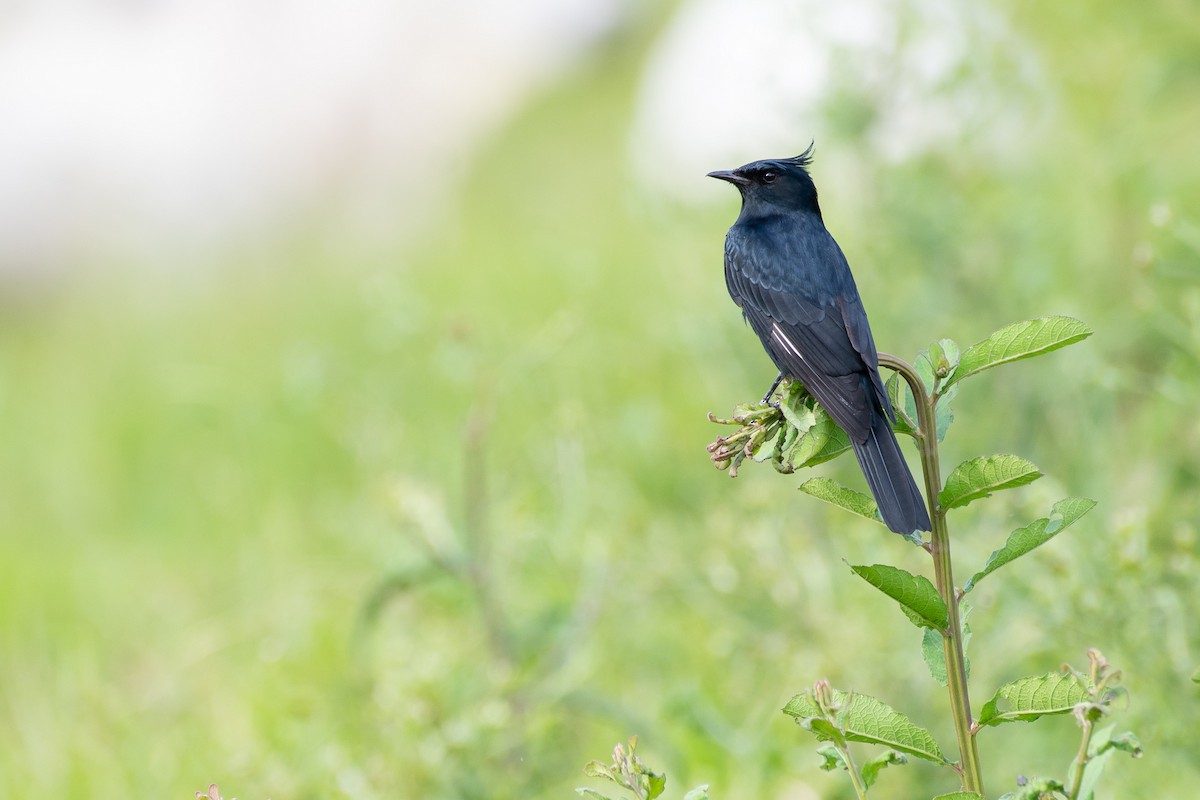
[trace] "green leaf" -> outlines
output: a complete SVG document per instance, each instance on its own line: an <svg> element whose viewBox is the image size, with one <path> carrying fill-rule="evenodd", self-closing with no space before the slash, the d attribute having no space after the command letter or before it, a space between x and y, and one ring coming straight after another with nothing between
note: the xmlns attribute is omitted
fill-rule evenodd
<svg viewBox="0 0 1200 800"><path fill-rule="evenodd" d="M877 564L872 566L851 565L851 569L859 576L896 601L912 622L919 626L944 630L947 625L948 612L945 604L932 583L926 577L913 575L902 569L888 565Z"/></svg>
<svg viewBox="0 0 1200 800"><path fill-rule="evenodd" d="M956 342L950 339L941 339L932 343L927 351L927 355L934 374L939 384L944 385L954 375L960 362L960 350Z"/></svg>
<svg viewBox="0 0 1200 800"><path fill-rule="evenodd" d="M926 393L930 394L946 385L948 380L956 371L960 361L960 352L957 343L949 339L940 339L930 344L929 348L920 352L913 365L924 385Z"/></svg>
<svg viewBox="0 0 1200 800"><path fill-rule="evenodd" d="M1083 774L1080 780L1080 790L1078 796L1081 800L1095 800L1095 789L1113 752L1110 750L1099 756L1090 759L1084 768Z"/></svg>
<svg viewBox="0 0 1200 800"><path fill-rule="evenodd" d="M877 504L870 496L840 485L831 479L819 477L810 479L797 487L802 491L815 497L864 517L883 524L878 512Z"/></svg>
<svg viewBox="0 0 1200 800"><path fill-rule="evenodd" d="M809 467L818 465L834 459L851 448L851 443L848 436L828 415L823 408L818 407L818 421L811 436L823 435L827 431L823 444L810 455L798 451L794 462L796 467ZM797 441L797 449L801 443Z"/></svg>
<svg viewBox="0 0 1200 800"><path fill-rule="evenodd" d="M926 394L930 394L934 391L936 380L935 370L931 361L929 351L925 350L918 354L917 358L912 366L920 378L924 387Z"/></svg>
<svg viewBox="0 0 1200 800"><path fill-rule="evenodd" d="M1089 744L1089 757L1080 780L1079 800L1095 800L1095 788L1108 762L1117 750L1129 753L1135 758L1142 756L1142 749L1135 735L1129 732L1112 737L1113 724L1095 731Z"/></svg>
<svg viewBox="0 0 1200 800"><path fill-rule="evenodd" d="M1091 329L1079 320L1063 316L1050 316L1013 324L995 332L986 339L971 346L962 355L957 368L942 384L943 390L965 378L990 368L1010 362L1043 354L1080 341L1092 334Z"/></svg>
<svg viewBox="0 0 1200 800"><path fill-rule="evenodd" d="M1033 721L1042 716L1070 713L1077 704L1089 700L1088 688L1074 673L1049 673L1044 675L1025 677L1003 685L983 707L977 720L978 724L992 726L1007 722L1022 721Z"/></svg>
<svg viewBox="0 0 1200 800"><path fill-rule="evenodd" d="M922 655L928 667L933 678L942 686L948 686L948 678L944 656L944 637L938 630L927 628L923 630L922 645Z"/></svg>
<svg viewBox="0 0 1200 800"><path fill-rule="evenodd" d="M1048 541L1068 526L1072 524L1093 508L1097 503L1087 498L1077 497L1069 497L1054 504L1049 517L1039 519L1029 525L1012 532L1003 547L993 552L982 569L971 577L964 587L964 591L970 592L979 580L1004 565L1029 552Z"/></svg>
<svg viewBox="0 0 1200 800"><path fill-rule="evenodd" d="M1108 743L1108 748L1122 751L1128 753L1135 758L1140 758L1143 754L1143 749L1137 736L1131 732L1126 732L1113 737Z"/></svg>
<svg viewBox="0 0 1200 800"><path fill-rule="evenodd" d="M789 394L780 404L780 409L784 416L791 424L802 432L809 430L817 422L812 397L805 393Z"/></svg>
<svg viewBox="0 0 1200 800"><path fill-rule="evenodd" d="M971 502L988 496L994 491L1026 485L1041 477L1042 473L1035 465L1023 458L1013 455L1002 454L975 458L959 464L946 480L938 499L941 507L947 509L965 506Z"/></svg>
<svg viewBox="0 0 1200 800"><path fill-rule="evenodd" d="M838 747L846 747L847 741L841 730L827 719L818 717L801 724L816 735L819 740L833 742Z"/></svg>
<svg viewBox="0 0 1200 800"><path fill-rule="evenodd" d="M583 771L586 776L594 778L602 778L619 783L619 779L610 766L606 765L601 762L593 760L589 762L584 766Z"/></svg>
<svg viewBox="0 0 1200 800"><path fill-rule="evenodd" d="M924 630L922 642L922 654L933 678L942 686L948 686L948 680L945 660L944 637L939 631L928 628ZM967 678L970 678L970 659L965 656L965 652L971 639L971 628L966 622L972 606L964 602L960 602L960 625L962 630L961 634L964 652L964 666Z"/></svg>
<svg viewBox="0 0 1200 800"><path fill-rule="evenodd" d="M1050 778L1035 778L1028 781L1018 790L1004 794L997 800L1042 800L1060 795L1066 796L1066 791L1064 785L1058 781Z"/></svg>
<svg viewBox="0 0 1200 800"><path fill-rule="evenodd" d="M600 793L589 788L580 787L575 789L578 794L584 797L592 798L592 800L612 800L609 796Z"/></svg>
<svg viewBox="0 0 1200 800"><path fill-rule="evenodd" d="M954 418L954 413L949 404L955 399L958 392L958 387L954 386L943 392L938 399L935 409L935 420L938 442L943 441Z"/></svg>
<svg viewBox="0 0 1200 800"><path fill-rule="evenodd" d="M818 748L816 752L822 757L822 762L819 766L820 769L827 772L848 769L842 752L835 746L831 744L825 744Z"/></svg>
<svg viewBox="0 0 1200 800"><path fill-rule="evenodd" d="M936 796L933 800L984 800L983 796L974 792L964 791L957 791L950 793Z"/></svg>
<svg viewBox="0 0 1200 800"><path fill-rule="evenodd" d="M646 796L648 800L653 800L661 795L665 791L666 781L666 773L655 773L646 769L641 776L643 784L647 791Z"/></svg>
<svg viewBox="0 0 1200 800"><path fill-rule="evenodd" d="M795 438L797 432L792 426L781 425L776 433L752 452L751 458L756 462L765 463L776 458L779 452L790 445L790 440Z"/></svg>
<svg viewBox="0 0 1200 800"><path fill-rule="evenodd" d="M1084 767L1083 773L1080 779L1080 790L1078 795L1081 800L1094 800L1095 788L1108 762L1114 753L1110 746L1110 738L1115 725L1111 724L1095 731L1092 735L1088 750L1088 760Z"/></svg>
<svg viewBox="0 0 1200 800"><path fill-rule="evenodd" d="M844 740L883 745L907 754L942 765L949 765L929 731L916 725L908 718L875 698L862 694L833 690L833 703L837 710L837 729ZM826 722L811 690L794 696L782 711L796 719L797 723L813 732L822 740L829 741L830 737L815 722Z"/></svg>
<svg viewBox="0 0 1200 800"><path fill-rule="evenodd" d="M1083 800L1095 800L1095 788L1108 762L1116 751L1120 750L1128 753L1135 758L1141 757L1142 749L1136 736L1130 732L1112 736L1114 725L1109 725L1094 732L1089 743L1088 753L1089 757L1081 777L1079 797Z"/></svg>
<svg viewBox="0 0 1200 800"><path fill-rule="evenodd" d="M685 794L683 800L709 800L709 785L705 784L694 788Z"/></svg>
<svg viewBox="0 0 1200 800"><path fill-rule="evenodd" d="M897 432L912 435L919 429L916 407L911 389L908 384L899 373L893 373L886 382L885 388L896 419L893 428Z"/></svg>
<svg viewBox="0 0 1200 800"><path fill-rule="evenodd" d="M780 406L786 418L799 433L786 449L785 458L795 469L807 465L822 452L829 440L839 428L822 408L809 396L792 395Z"/></svg>
<svg viewBox="0 0 1200 800"><path fill-rule="evenodd" d="M919 430L918 413L911 389L906 381L897 373L893 373L886 383L885 387L895 415L895 421L892 427L898 433L913 435ZM935 411L935 421L939 441L943 440L954 417L950 404L957 394L957 387L953 387L940 396Z"/></svg>
<svg viewBox="0 0 1200 800"><path fill-rule="evenodd" d="M862 780L866 787L871 787L876 781L880 772L885 768L891 765L902 765L907 764L907 758L898 751L890 749L863 764L861 771Z"/></svg>
<svg viewBox="0 0 1200 800"><path fill-rule="evenodd" d="M832 419L825 410L799 382L790 381L782 396L779 407L788 424L789 435L784 442L783 460L794 469L823 463L836 457L851 447L850 439Z"/></svg>

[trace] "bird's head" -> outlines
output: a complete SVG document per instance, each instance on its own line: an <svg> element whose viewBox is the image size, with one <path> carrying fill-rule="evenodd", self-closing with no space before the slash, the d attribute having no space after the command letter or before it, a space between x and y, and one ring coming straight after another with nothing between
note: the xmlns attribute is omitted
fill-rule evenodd
<svg viewBox="0 0 1200 800"><path fill-rule="evenodd" d="M711 171L708 176L727 181L738 187L743 199L743 211L758 209L766 212L771 205L786 210L820 212L815 185L807 169L811 163L813 147L810 143L810 147L797 157L782 159L771 159L752 162L730 171Z"/></svg>

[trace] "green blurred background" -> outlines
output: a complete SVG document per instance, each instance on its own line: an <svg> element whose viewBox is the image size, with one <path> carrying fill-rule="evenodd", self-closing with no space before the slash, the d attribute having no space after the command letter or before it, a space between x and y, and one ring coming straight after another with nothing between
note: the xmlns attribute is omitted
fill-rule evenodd
<svg viewBox="0 0 1200 800"><path fill-rule="evenodd" d="M920 633L846 569L843 560L927 569L923 554L893 535L795 492L799 479L748 465L735 481L711 468L703 448L719 431L704 418L759 395L774 373L724 292L720 247L738 204L730 188L669 167L649 181L632 132L649 56L683 6L644 7L543 85L463 162L446 165L446 196L402 237L346 242L320 214L266 244L227 251L212 271L180 277L95 258L47 291L12 298L0 319L0 508L0 797L184 797L214 781L237 798L571 797L582 765L633 733L674 794L706 781L714 798L850 798L844 779L818 771L812 741L778 710L817 678L883 698L953 745L946 697L919 659ZM1110 763L1105 798L1192 797L1200 775L1194 672L1200 664L1196 570L1200 433L1200 13L1188 2L1090 4L992 3L989 11L1039 66L1033 79L1002 58L982 58L943 85L947 97L969 98L972 74L1006 88L1016 116L1036 106L1038 123L997 149L984 130L964 127L937 147L903 158L879 154L881 96L851 81L833 88L812 115L795 120L795 152L818 136L815 170L827 222L853 263L880 348L908 358L940 336L968 345L1006 323L1050 313L1078 316L1097 331L1086 343L965 382L942 463L1000 451L1027 456L1048 475L1035 485L962 510L952 520L960 582L1013 530L1070 493L1101 501L1075 528L975 592L972 689L978 706L1000 682L1074 663L1093 645L1123 670L1131 699L1116 721L1140 735L1147 756ZM980 746L990 792L1011 790L1018 773L1062 775L1075 750L1075 723L1065 718L983 732ZM925 797L955 788L937 769L916 763L881 777L882 797ZM822 471L860 486L853 464L837 462ZM771 155L748 149L720 168ZM737 115L737 96L713 95Z"/></svg>

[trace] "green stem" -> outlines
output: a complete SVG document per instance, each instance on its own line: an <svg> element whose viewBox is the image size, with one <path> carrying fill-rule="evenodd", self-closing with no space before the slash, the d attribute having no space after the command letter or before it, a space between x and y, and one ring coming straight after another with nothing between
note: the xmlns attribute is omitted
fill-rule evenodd
<svg viewBox="0 0 1200 800"><path fill-rule="evenodd" d="M948 624L943 634L944 655L951 709L960 752L960 767L964 790L984 794L977 744L973 731L962 638L959 605L954 586L949 535L945 511L938 503L938 495L941 485L936 419L937 394L928 395L920 378L911 365L899 358L881 352L878 363L901 374L912 390L917 408L919 429L916 438L920 450L927 502L932 524L931 539L926 548L933 559L936 587L947 608Z"/></svg>
<svg viewBox="0 0 1200 800"><path fill-rule="evenodd" d="M862 779L858 769L850 753L848 744L844 747L838 748L844 760L857 796L861 800L866 800L867 796L867 789Z"/></svg>
<svg viewBox="0 0 1200 800"><path fill-rule="evenodd" d="M1069 800L1077 800L1082 787L1082 780L1085 767L1090 759L1088 753L1094 726L1091 720L1085 719L1083 723L1083 730L1080 749L1072 766L1069 784Z"/></svg>
<svg viewBox="0 0 1200 800"><path fill-rule="evenodd" d="M1090 741L1094 732L1095 722L1099 715L1093 717L1093 710L1089 707L1080 717L1082 731L1080 748L1071 768L1070 775L1068 800L1077 800L1081 791L1084 772L1090 759ZM1089 691L1093 703L1106 704L1107 686L1110 680L1119 679L1119 672L1110 672L1108 662L1098 650L1091 647L1088 651L1090 666L1087 684L1091 687Z"/></svg>

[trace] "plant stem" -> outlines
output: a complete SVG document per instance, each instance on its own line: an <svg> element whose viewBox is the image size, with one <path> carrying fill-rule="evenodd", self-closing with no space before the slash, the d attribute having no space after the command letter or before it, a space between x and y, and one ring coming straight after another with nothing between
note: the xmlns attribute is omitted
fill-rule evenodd
<svg viewBox="0 0 1200 800"><path fill-rule="evenodd" d="M1108 691L1107 687L1110 680L1119 680L1120 673L1110 671L1110 664L1096 648L1089 648L1088 653L1090 665L1089 673L1086 679L1092 701L1096 704L1077 711L1082 730L1080 749L1072 765L1070 774L1068 800L1077 800L1082 789L1084 771L1091 758L1090 752L1095 723L1102 711L1103 706L1107 705Z"/></svg>
<svg viewBox="0 0 1200 800"><path fill-rule="evenodd" d="M1072 765L1068 793L1069 800L1077 800L1081 791L1083 774L1089 760L1090 740L1093 732L1094 724L1091 720L1085 718L1082 727L1081 746L1076 758Z"/></svg>
<svg viewBox="0 0 1200 800"><path fill-rule="evenodd" d="M850 753L848 743L846 746L839 749L845 763L857 796L861 800L866 800L867 796L867 789L863 781L856 765Z"/></svg>
<svg viewBox="0 0 1200 800"><path fill-rule="evenodd" d="M951 709L960 752L963 789L983 795L983 785L977 745L973 732L958 600L954 586L949 536L945 511L937 502L941 484L936 419L937 393L928 394L919 376L908 362L885 353L879 353L879 364L901 374L912 390L917 409L919 431L916 437L920 452L928 507L932 524L931 539L926 548L933 559L936 587L947 608L947 628L943 633L944 655Z"/></svg>

